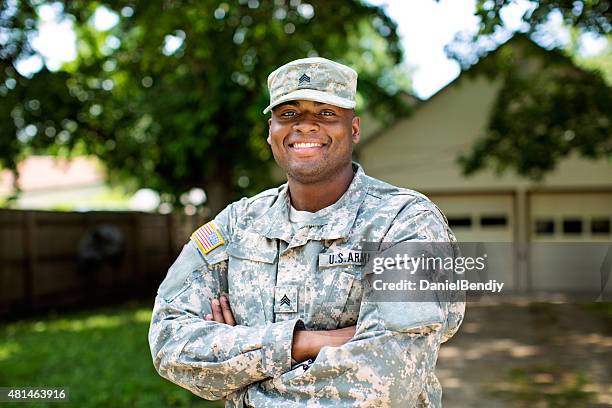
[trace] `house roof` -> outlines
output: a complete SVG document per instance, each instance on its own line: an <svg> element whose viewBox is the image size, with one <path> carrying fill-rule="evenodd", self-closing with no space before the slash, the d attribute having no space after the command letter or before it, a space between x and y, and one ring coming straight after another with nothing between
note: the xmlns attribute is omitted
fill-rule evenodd
<svg viewBox="0 0 612 408"><path fill-rule="evenodd" d="M496 57L504 49L512 45L519 45L525 47L531 52L539 54L548 58L553 58L560 62L564 62L575 67L575 69L581 72L588 73L576 65L572 59L557 49L546 49L536 43L525 34L521 33L516 33L506 41L502 43L494 49L480 56L476 63L461 71L457 77L435 93L429 99L421 100L421 104L426 103L455 85L467 74L478 74L482 66L489 60Z"/></svg>
<svg viewBox="0 0 612 408"><path fill-rule="evenodd" d="M18 164L18 186L24 192L39 191L57 189L67 189L92 185L99 185L105 181L104 172L97 159L90 157L77 157L71 160L49 156L30 156ZM12 173L8 170L2 170L0 174L0 195L9 195L14 193L13 183L14 179Z"/></svg>
<svg viewBox="0 0 612 408"><path fill-rule="evenodd" d="M480 57L476 63L467 68L462 70L458 76L427 99L421 99L411 94L414 102L413 106L416 112L421 107L443 94L456 85L467 76L472 75L477 75L481 72L484 65L493 58L500 54L501 51L511 45L519 45L525 47L531 52L545 56L548 58L553 58L560 62L563 62L574 67L577 71L586 73L589 72L577 66L568 56L555 49L549 50L542 47L530 39L526 34L520 33L516 33L505 42L501 44L496 48ZM362 148L378 138L380 136L388 131L389 127L384 127L377 130L358 145L358 149ZM410 120L410 118L403 117L397 119L396 123L406 120Z"/></svg>

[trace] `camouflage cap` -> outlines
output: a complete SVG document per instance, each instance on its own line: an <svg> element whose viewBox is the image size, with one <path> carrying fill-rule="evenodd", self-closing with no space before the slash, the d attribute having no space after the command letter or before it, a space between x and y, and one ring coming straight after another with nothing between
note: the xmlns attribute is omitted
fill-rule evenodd
<svg viewBox="0 0 612 408"><path fill-rule="evenodd" d="M263 111L264 115L279 104L293 100L306 100L326 103L345 108L354 108L356 104L355 100L357 81L357 72L349 67L327 59L318 57L312 57L292 61L278 68L268 76L268 85L270 96L270 105Z"/></svg>

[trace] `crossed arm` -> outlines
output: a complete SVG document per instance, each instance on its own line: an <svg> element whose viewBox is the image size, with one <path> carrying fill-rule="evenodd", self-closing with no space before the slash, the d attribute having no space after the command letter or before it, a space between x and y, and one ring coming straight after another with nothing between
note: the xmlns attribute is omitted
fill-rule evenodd
<svg viewBox="0 0 612 408"><path fill-rule="evenodd" d="M296 329L293 335L291 354L292 359L298 362L316 358L321 348L326 346L337 347L341 346L349 341L355 335L356 325L334 330L308 331ZM207 314L204 320L235 326L236 324L227 295L222 295L217 299L213 299L211 303L212 314Z"/></svg>
<svg viewBox="0 0 612 408"><path fill-rule="evenodd" d="M191 241L185 247L158 290L149 331L149 341L154 365L161 376L181 386L206 399L221 399L254 383L280 377L292 369L292 358L299 362L319 356L321 349L340 348L324 346L342 346L353 337L355 327L327 332L320 332L296 330L299 326L299 318L251 327L237 324L226 296L218 297L224 293L223 277L225 262L204 265L195 244Z"/></svg>

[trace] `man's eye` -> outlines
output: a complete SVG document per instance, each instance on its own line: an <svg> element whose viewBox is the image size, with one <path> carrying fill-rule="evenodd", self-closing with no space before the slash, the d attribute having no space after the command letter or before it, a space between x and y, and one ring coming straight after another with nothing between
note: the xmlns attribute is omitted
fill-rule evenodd
<svg viewBox="0 0 612 408"><path fill-rule="evenodd" d="M335 112L331 111L322 111L321 114L323 116L334 116L335 114Z"/></svg>
<svg viewBox="0 0 612 408"><path fill-rule="evenodd" d="M295 116L295 112L293 111L285 111L287 112L282 112L280 116L283 117L291 117Z"/></svg>

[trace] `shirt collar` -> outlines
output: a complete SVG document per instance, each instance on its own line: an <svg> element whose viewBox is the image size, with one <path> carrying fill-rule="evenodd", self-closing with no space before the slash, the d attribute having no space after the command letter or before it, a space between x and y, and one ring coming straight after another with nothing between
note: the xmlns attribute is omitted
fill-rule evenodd
<svg viewBox="0 0 612 408"><path fill-rule="evenodd" d="M351 229L356 219L359 209L365 198L369 187L368 179L359 163L352 162L355 174L347 190L335 203L314 213L313 218L305 225L318 226L309 236L310 239L320 240L324 239L328 240L348 237ZM290 201L288 189L288 185L284 184L281 188L277 199L264 215L255 221L253 228L262 235L272 239L282 239L287 242L291 241L292 229L289 219L289 211Z"/></svg>

